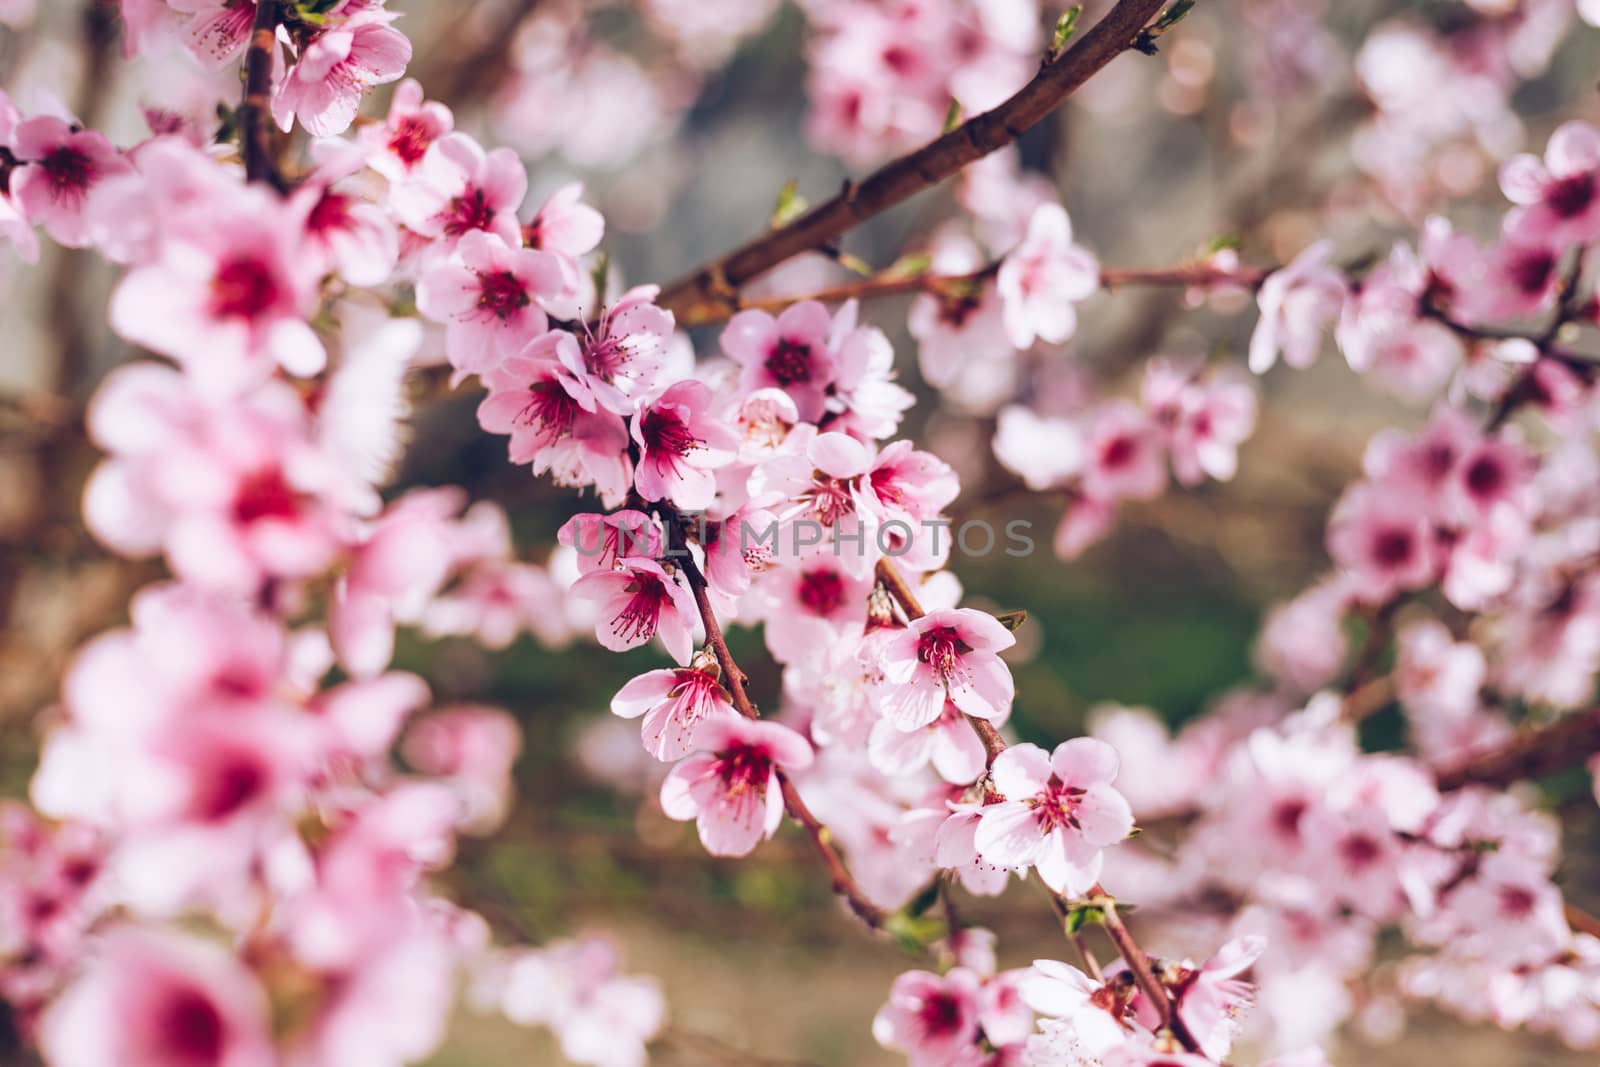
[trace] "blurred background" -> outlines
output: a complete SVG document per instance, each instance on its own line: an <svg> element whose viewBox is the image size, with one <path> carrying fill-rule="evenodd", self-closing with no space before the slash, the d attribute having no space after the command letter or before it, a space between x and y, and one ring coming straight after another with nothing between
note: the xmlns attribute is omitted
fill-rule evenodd
<svg viewBox="0 0 1600 1067"><path fill-rule="evenodd" d="M1172 265L1229 242L1247 263L1280 263L1317 235L1332 235L1345 262L1378 255L1447 195L1458 226L1480 226L1500 208L1494 160L1541 144L1560 120L1596 115L1597 32L1573 20L1569 2L1500 4L1525 38L1496 60L1468 39L1487 5L1428 1L1203 0L1154 57L1124 56L1021 142L1020 159L1058 189L1081 241L1114 267ZM674 1027L659 1047L659 1063L896 1063L870 1040L870 1021L895 975L917 962L844 916L800 837L787 831L742 862L708 860L688 828L660 816L634 726L606 713L617 680L660 664L650 649L619 659L582 641L520 639L504 652L407 635L397 665L428 677L437 699L505 706L525 727L517 805L502 831L467 845L452 876L473 905L543 939L601 927L616 935L630 971L662 978ZM1047 552L1061 502L1018 494L990 455L994 404L934 396L920 379L900 297L864 309L896 342L899 378L923 400L902 427L963 472L957 516L1030 520L1043 550L1029 559L956 559L973 606L1029 611L1014 669L1019 697L1012 724L1021 739L1049 742L1081 732L1090 710L1108 702L1151 707L1176 725L1253 678L1251 644L1265 610L1325 570L1325 515L1377 428L1421 423L1427 411L1364 390L1338 358L1262 382L1262 417L1234 481L1127 507L1113 537L1070 564ZM816 201L869 168L819 149L805 137L815 10L754 0L705 4L731 40L676 39L662 27L697 3L399 0L417 54L411 71L484 142L516 145L531 165L534 203L565 180L580 176L609 222L605 246L619 281L667 281L763 229L786 182ZM91 255L48 247L36 268L0 257L0 794L24 796L36 751L36 724L75 645L125 618L126 597L160 568L110 558L88 538L75 514L94 452L82 436L81 407L106 369L131 355L104 326L110 272ZM50 93L124 146L145 135L143 108L202 115L237 93L235 72L201 73L184 60L124 62L112 7L89 0L40 0L29 24L0 28L0 84L22 104ZM989 390L1004 400L1075 388L1085 366L1112 392L1137 389L1135 367L1160 352L1239 360L1254 317L1245 299L1191 308L1180 291L1103 292L1082 307L1079 335L1064 349L1030 353L1014 379ZM414 443L394 489L455 482L508 508L522 557L539 563L578 501L504 462L503 442L478 432L474 396L424 396L420 385ZM1543 1040L1420 1015L1394 1043L1334 1049L1335 1063L1552 1065L1594 1062ZM1003 966L1061 953L1058 928L1031 886L1015 884L1003 899L972 902L968 915L999 933ZM849 253L879 267L926 244L933 226L956 211L949 186L920 196L848 237ZM464 1017L437 1067L559 1061L543 1035ZM1580 904L1600 900L1600 823L1582 777L1553 784L1569 815L1567 892ZM1362 43L1392 25L1434 45L1404 78L1362 62ZM778 675L756 634L737 631L732 644L763 706L778 706ZM802 291L843 272L818 256L768 284ZM1399 741L1399 718L1381 714L1364 726L1375 748ZM1505 81L1509 111L1468 96L1483 77ZM701 354L715 353L714 328L694 337Z"/></svg>

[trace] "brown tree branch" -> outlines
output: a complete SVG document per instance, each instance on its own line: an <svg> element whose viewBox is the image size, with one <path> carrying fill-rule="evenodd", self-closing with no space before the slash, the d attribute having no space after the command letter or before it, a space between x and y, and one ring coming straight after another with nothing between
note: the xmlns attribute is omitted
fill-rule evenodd
<svg viewBox="0 0 1600 1067"><path fill-rule="evenodd" d="M287 186L274 161L271 140L270 98L272 86L273 54L277 46L276 32L281 20L281 0L258 0L252 31L246 56L244 96L237 113L240 146L248 181L267 182L281 193L287 191Z"/></svg>
<svg viewBox="0 0 1600 1067"><path fill-rule="evenodd" d="M947 179L968 164L1017 140L1093 75L1130 47L1161 9L1165 0L1119 0L1115 7L1069 49L1045 59L1037 75L1016 94L991 111L976 116L918 150L894 160L860 182L847 182L841 192L791 223L763 235L664 288L657 303L675 313L680 324L691 325L723 316L737 288L799 253L827 244L862 222Z"/></svg>
<svg viewBox="0 0 1600 1067"><path fill-rule="evenodd" d="M1502 786L1519 781L1540 778L1583 762L1600 751L1600 708L1564 717L1544 728L1521 735L1502 747L1467 759L1438 773L1437 782L1441 790L1449 791L1473 785Z"/></svg>

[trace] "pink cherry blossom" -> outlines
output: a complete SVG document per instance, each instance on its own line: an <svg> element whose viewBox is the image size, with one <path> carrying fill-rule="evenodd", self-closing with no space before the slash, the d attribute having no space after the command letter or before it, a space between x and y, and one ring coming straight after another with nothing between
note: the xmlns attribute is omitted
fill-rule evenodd
<svg viewBox="0 0 1600 1067"><path fill-rule="evenodd" d="M599 211L581 200L584 190L582 183L572 182L561 187L548 198L523 229L525 243L531 248L547 250L573 261L597 248L604 233L604 220Z"/></svg>
<svg viewBox="0 0 1600 1067"><path fill-rule="evenodd" d="M867 441L892 435L898 429L903 413L914 405L915 397L895 381L894 349L887 336L877 327L857 325L858 303L853 300L846 303L834 318L830 339L835 355L835 376L829 390L827 425L831 431L850 433Z"/></svg>
<svg viewBox="0 0 1600 1067"><path fill-rule="evenodd" d="M330 611L330 638L343 666L357 677L372 677L386 668L393 656L395 620L416 618L443 585L449 573L450 520L463 504L459 491L443 490L415 490L398 499L362 535L361 543L352 549L348 568L334 588L334 603Z"/></svg>
<svg viewBox="0 0 1600 1067"><path fill-rule="evenodd" d="M1082 471L1085 458L1085 444L1082 432L1074 422L1063 418L1042 417L1022 405L1010 405L1000 411L993 446L996 458L1008 469L1017 474L1030 489L1041 491L1065 485Z"/></svg>
<svg viewBox="0 0 1600 1067"><path fill-rule="evenodd" d="M1079 738L1061 743L1051 754L1032 744L1014 745L996 757L991 770L994 785L1004 800L981 808L976 840L977 851L988 862L1008 868L1035 867L1042 879L1056 892L1071 895L1084 894L1099 878L1103 859L1102 850L1123 841L1133 829L1133 816L1126 800L1112 786L1118 771L1118 756L1110 746L1095 739Z"/></svg>
<svg viewBox="0 0 1600 1067"><path fill-rule="evenodd" d="M813 753L805 739L788 728L773 722L754 722L736 716L708 719L697 732L696 743L704 752L687 758L675 766L662 785L661 806L668 817L680 821L696 820L700 840L711 855L738 856L750 853L760 841L773 835L782 819L785 805L776 778L776 772L804 769L812 763Z"/></svg>
<svg viewBox="0 0 1600 1067"><path fill-rule="evenodd" d="M184 935L121 926L102 941L86 969L48 1013L42 1024L41 1045L52 1063L68 1067L102 1067L111 1063L133 1067L266 1067L278 1061L270 1037L266 994L244 965L221 947Z"/></svg>
<svg viewBox="0 0 1600 1067"><path fill-rule="evenodd" d="M630 557L656 558L662 555L663 540L660 528L648 514L632 509L626 509L603 515L585 513L572 517L558 532L558 543L575 549L580 573L610 570L619 559Z"/></svg>
<svg viewBox="0 0 1600 1067"><path fill-rule="evenodd" d="M646 1060L646 1045L665 1024L665 1002L655 980L621 974L617 950L605 939L591 935L572 941L558 941L538 951L519 953L511 963L501 998L506 1017L520 1024L542 1023L554 1028L563 1055L574 1062L599 1067L642 1067Z"/></svg>
<svg viewBox="0 0 1600 1067"><path fill-rule="evenodd" d="M1022 242L1006 256L997 276L997 288L1003 304L1005 321L1012 344L1023 350L1037 339L1057 345L1075 334L1077 321L1074 305L1088 298L1099 289L1099 265L1091 252L1071 242L1072 232L1067 213L1060 205L1047 203L1035 209Z"/></svg>
<svg viewBox="0 0 1600 1067"><path fill-rule="evenodd" d="M764 634L768 648L779 662L789 662L802 658L823 643L838 641L865 625L867 601L873 585L871 578L861 574L832 552L818 551L788 565L773 568L754 582L754 607L766 621ZM775 537L782 541L781 526Z"/></svg>
<svg viewBox="0 0 1600 1067"><path fill-rule="evenodd" d="M282 130L290 131L296 119L314 137L331 137L346 131L355 119L364 93L374 86L399 80L412 56L410 39L389 25L396 16L374 8L358 9L350 19L334 22L307 44L286 77L279 84L272 101L273 116Z"/></svg>
<svg viewBox="0 0 1600 1067"><path fill-rule="evenodd" d="M507 245L496 234L474 231L463 234L456 246L456 258L433 265L418 280L417 303L424 316L447 325L447 355L459 374L490 372L503 359L524 349L547 329L547 318L541 301L561 295L566 283L560 265L551 254Z"/></svg>
<svg viewBox="0 0 1600 1067"><path fill-rule="evenodd" d="M470 233L481 231L498 237L510 248L521 247L521 226L516 214L527 192L527 174L513 150L501 148L486 152L473 138L461 133L449 133L435 139L408 178L391 192L390 205L404 224L421 235L451 243Z"/></svg>
<svg viewBox="0 0 1600 1067"><path fill-rule="evenodd" d="M918 365L925 380L940 390L952 387L960 380L963 367L976 359L987 363L1003 361L1015 356L1005 324L1003 306L993 280L984 280L964 289L921 293L912 304L908 316L908 330L918 342ZM941 229L930 253L930 273L939 276L958 276L975 272L982 266L982 254L975 244L963 235Z"/></svg>
<svg viewBox="0 0 1600 1067"><path fill-rule="evenodd" d="M658 634L670 655L681 665L689 665L692 649L694 624L698 614L689 591L679 575L670 575L655 561L639 558L619 560L614 570L591 572L582 576L572 587L572 596L593 600L597 604L596 637L604 647L618 652L641 646Z"/></svg>
<svg viewBox="0 0 1600 1067"><path fill-rule="evenodd" d="M702 510L712 503L716 488L713 470L733 461L738 448L738 441L731 429L713 416L711 391L704 385L692 380L677 383L646 404L632 422L632 435L641 452L635 471L635 485L646 500L667 500L685 510Z"/></svg>
<svg viewBox="0 0 1600 1067"><path fill-rule="evenodd" d="M1329 523L1328 544L1330 555L1345 569L1359 597L1369 602L1381 602L1400 592L1421 588L1431 582L1438 572L1432 529L1425 512L1420 510L1416 498L1381 486L1359 485L1345 494Z"/></svg>
<svg viewBox="0 0 1600 1067"><path fill-rule="evenodd" d="M736 714L726 691L722 688L717 673L702 667L650 671L631 680L612 698L611 707L614 714L627 719L642 717L642 735L646 751L662 762L674 762L700 747L697 738L704 724Z"/></svg>
<svg viewBox="0 0 1600 1067"><path fill-rule="evenodd" d="M319 374L326 362L325 347L307 321L316 281L317 258L300 254L300 227L290 215L292 209L258 187L236 190L212 206L204 225L188 225L164 236L153 261L136 267L125 276L113 294L110 313L113 327L126 339L179 361L191 375L213 389L236 390L264 379L276 365L299 377Z"/></svg>
<svg viewBox="0 0 1600 1067"><path fill-rule="evenodd" d="M787 308L776 318L762 310L741 311L730 320L721 337L722 350L742 367L741 386L746 391L768 388L783 389L794 401L801 420L814 421L821 417L827 390L835 375L835 360L828 343L832 320L823 304L807 300Z"/></svg>
<svg viewBox="0 0 1600 1067"><path fill-rule="evenodd" d="M1040 1034L1029 1041L1028 1046L1035 1059L1044 1062L1098 1061L1127 1040L1129 1034L1111 991L1076 968L1058 961L1040 959L1019 981L1019 991L1026 1004L1046 1019L1040 1021Z"/></svg>
<svg viewBox="0 0 1600 1067"><path fill-rule="evenodd" d="M1129 402L1115 401L1103 406L1096 412L1088 433L1087 456L1083 481L1088 496L1104 499L1150 499L1160 494L1166 486L1167 477L1158 426L1143 412Z"/></svg>
<svg viewBox="0 0 1600 1067"><path fill-rule="evenodd" d="M478 423L488 432L510 435L509 454L512 462L531 464L536 475L551 471L558 483L575 486L594 485L609 507L620 503L634 477L627 455L628 431L621 417L607 410L584 410L579 401L584 389L560 363L523 352L510 356L482 376L489 395L478 405Z"/></svg>
<svg viewBox="0 0 1600 1067"><path fill-rule="evenodd" d="M133 363L110 375L97 395L88 415L91 436L112 454L93 474L85 491L85 519L94 534L119 552L139 558L163 551L176 573L201 584L251 592L271 578L307 578L328 566L342 543L341 503L353 499L354 484L323 456L310 436L304 404L288 385L274 382L239 400L214 401L196 394L186 379L171 369L150 363Z"/></svg>
<svg viewBox="0 0 1600 1067"><path fill-rule="evenodd" d="M1286 267L1269 275L1262 284L1258 294L1261 317L1252 335L1249 348L1249 369L1256 374L1266 373L1281 355L1289 366L1300 369L1310 366L1316 359L1326 333L1338 319L1347 293L1347 282L1342 272L1327 262L1333 251L1332 242L1322 241L1308 246Z"/></svg>
<svg viewBox="0 0 1600 1067"><path fill-rule="evenodd" d="M1523 240L1564 244L1590 241L1600 236L1600 133L1586 123L1574 121L1563 124L1552 134L1543 160L1531 155L1517 155L1501 166L1500 185L1507 198L1518 205L1506 222L1509 230Z"/></svg>
<svg viewBox="0 0 1600 1067"><path fill-rule="evenodd" d="M1249 437L1255 426L1257 402L1255 392L1247 381L1220 375L1201 381L1199 367L1157 359L1148 364L1142 395L1147 410L1167 431L1167 441L1175 474L1181 484L1193 487L1209 476L1222 481L1230 480L1237 471L1239 445Z"/></svg>
<svg viewBox="0 0 1600 1067"><path fill-rule="evenodd" d="M882 714L899 729L909 731L932 724L940 717L948 700L965 714L989 720L1003 720L1008 713L1015 693L1011 673L997 654L1015 643L1013 635L991 615L971 609L938 609L923 615L883 644L880 654L887 690L883 695Z"/></svg>
<svg viewBox="0 0 1600 1067"><path fill-rule="evenodd" d="M911 731L904 731L888 718L878 720L872 728L868 743L868 757L873 766L885 774L898 777L914 773L931 764L937 774L947 782L964 785L975 781L985 770L986 756L982 743L956 706L948 701L939 718L927 725Z"/></svg>
<svg viewBox="0 0 1600 1067"><path fill-rule="evenodd" d="M522 732L515 719L501 709L476 706L457 706L436 711L420 719L407 731L401 750L408 764L426 774L444 779L460 795L464 810L460 826L462 832L482 834L492 831L502 822L514 798L512 769L522 747Z"/></svg>
<svg viewBox="0 0 1600 1067"><path fill-rule="evenodd" d="M941 976L924 971L909 971L897 977L891 988L889 1001L879 1010L873 1021L873 1035L881 1045L906 1053L911 1064L919 1065L965 1063L979 1035L980 980L972 971L958 967Z"/></svg>
<svg viewBox="0 0 1600 1067"><path fill-rule="evenodd" d="M593 401L587 407L599 406L620 415L632 415L646 395L650 393L666 362L666 350L673 333L673 315L652 303L657 291L654 286L642 286L625 293L617 302L606 309L595 324L582 323L583 337L564 330L551 331L530 350L531 354L549 351L571 374Z"/></svg>
<svg viewBox="0 0 1600 1067"><path fill-rule="evenodd" d="M15 157L22 164L11 172L9 192L12 204L28 221L43 226L53 240L69 247L83 247L91 242L85 218L85 206L96 187L106 179L131 172L131 166L101 133L82 129L56 116L44 115L18 122L10 134Z"/></svg>
<svg viewBox="0 0 1600 1067"><path fill-rule="evenodd" d="M387 281L395 269L399 255L399 235L392 221L379 205L363 198L340 179L347 177L346 170L355 160L347 155L326 168L296 191L294 203L304 211L305 243L318 251L327 269L334 269L351 285L375 286Z"/></svg>
<svg viewBox="0 0 1600 1067"><path fill-rule="evenodd" d="M358 133L358 141L367 149L370 166L391 181L401 181L420 165L434 142L453 131L453 116L449 108L438 102L425 100L423 87L412 78L397 85L386 120L382 123L364 127Z"/></svg>

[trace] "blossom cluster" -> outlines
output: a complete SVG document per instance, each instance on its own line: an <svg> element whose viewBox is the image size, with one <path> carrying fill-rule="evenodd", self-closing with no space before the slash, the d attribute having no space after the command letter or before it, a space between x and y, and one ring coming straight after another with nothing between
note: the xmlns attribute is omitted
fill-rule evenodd
<svg viewBox="0 0 1600 1067"><path fill-rule="evenodd" d="M1087 735L1046 746L1011 739L1019 620L972 607L949 567L958 467L901 434L917 396L899 380L891 334L862 317L874 281L916 293L908 318L925 381L993 424L992 454L1027 489L1067 497L1055 547L1070 559L1110 532L1119 504L1234 477L1258 415L1247 375L1185 353L1147 360L1137 386L1027 395L1023 356L1054 359L1110 276L1074 233L1059 193L1005 152L967 170L957 197L965 217L928 235L926 261L826 298L713 293L726 315L702 359L657 285L618 286L598 256L607 222L571 183L529 206L529 172L512 148L486 146L412 80L398 83L385 118L356 121L366 91L402 78L412 47L380 0L123 0L129 47L174 34L201 60L267 71L267 93L235 113L248 164L166 125L126 149L48 109L27 116L0 95L0 234L27 259L43 234L116 265L110 327L147 353L106 376L84 418L102 458L83 494L85 525L113 553L162 562L168 575L134 596L128 624L90 639L67 672L30 791L34 809L0 808L0 989L21 1032L53 1066L416 1063L437 1047L456 999L551 1031L575 1062L634 1067L666 1022L657 983L627 975L604 939L496 946L490 920L434 883L463 836L490 833L509 815L521 731L506 712L478 705L434 706L429 684L395 665L398 628L504 648L526 630L551 647L585 636L616 653L658 644L671 662L618 685L609 708L638 727L657 807L716 856L747 856L794 819L856 915L931 950L943 966L898 977L871 1031L914 1064L1187 1067L1226 1062L1247 1035L1280 1067L1314 1067L1337 1026L1406 1000L1600 1044L1600 939L1579 929L1556 881L1560 835L1533 803L1460 771L1511 742L1519 725L1588 703L1600 665L1596 364L1569 345L1597 313L1585 256L1600 236L1600 133L1578 122L1557 129L1544 155L1507 158L1499 177L1510 206L1487 244L1436 215L1367 269L1343 268L1321 241L1280 269L1251 272L1226 250L1174 272L1200 300L1256 295L1249 370L1310 366L1330 333L1351 369L1432 413L1421 429L1380 434L1327 521L1328 574L1268 618L1257 649L1267 687L1241 693L1173 737L1151 714L1108 711ZM928 140L955 113L990 107L1027 78L1043 46L1035 4L955 0L861 4L811 0L813 136L854 160ZM421 367L482 390L475 419L516 464L584 496L544 567L518 559L505 510L448 485L390 492ZM619 77L659 104L646 77L556 11L522 20L495 122L526 148L615 163L666 122L665 106L622 117L623 135L595 139L544 102ZM1120 959L999 970L991 936L960 921L955 892L998 896L1016 879L1039 882L1069 933L1104 932ZM699 65L764 24L771 7L650 1L645 15ZM1472 5L1483 53L1520 71L1541 66L1567 18L1507 17L1490 2ZM1355 728L1373 684L1400 703L1415 754L1363 752ZM723 634L752 625L781 674L763 717ZM253 155L266 118L310 142L302 171ZM1431 121L1408 106L1418 89L1366 80L1382 114L1373 127ZM1131 942L1118 900L1136 901L1156 955ZM1439 117L1423 150L1462 133L1455 112ZM1370 647L1352 657L1343 626L1361 615ZM938 937L917 933L937 897L949 907ZM1382 935L1404 942L1395 968L1375 967Z"/></svg>

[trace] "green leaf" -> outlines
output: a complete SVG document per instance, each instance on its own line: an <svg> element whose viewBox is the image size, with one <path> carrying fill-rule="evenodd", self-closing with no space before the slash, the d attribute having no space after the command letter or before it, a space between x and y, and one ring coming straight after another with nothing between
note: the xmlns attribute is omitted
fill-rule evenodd
<svg viewBox="0 0 1600 1067"><path fill-rule="evenodd" d="M1083 9L1081 4L1069 8L1060 15L1055 25L1052 44L1052 54L1060 54L1074 33Z"/></svg>
<svg viewBox="0 0 1600 1067"><path fill-rule="evenodd" d="M1028 614L1026 610L1018 610L995 614L995 618L1010 632L1017 632L1027 620Z"/></svg>
<svg viewBox="0 0 1600 1067"><path fill-rule="evenodd" d="M890 914L885 921L884 928L897 945L909 954L918 955L926 952L931 945L947 936L948 930L943 919L935 916L913 915L904 909Z"/></svg>
<svg viewBox="0 0 1600 1067"><path fill-rule="evenodd" d="M783 227L803 215L809 206L805 198L798 193L796 180L790 179L780 190L776 204L769 220L770 226L775 229Z"/></svg>
<svg viewBox="0 0 1600 1067"><path fill-rule="evenodd" d="M903 908L910 916L919 917L924 915L938 902L941 892L941 882L939 878L935 878L915 897Z"/></svg>
<svg viewBox="0 0 1600 1067"><path fill-rule="evenodd" d="M907 253L895 262L883 272L885 276L896 277L916 277L927 273L932 267L932 257L925 252Z"/></svg>
<svg viewBox="0 0 1600 1067"><path fill-rule="evenodd" d="M962 108L960 102L952 96L944 121L942 132L948 133L953 130L960 124L962 116Z"/></svg>
<svg viewBox="0 0 1600 1067"><path fill-rule="evenodd" d="M1105 914L1101 908L1085 904L1071 907L1064 920L1064 928L1067 934L1074 935L1078 933L1087 925L1098 924L1104 920Z"/></svg>
<svg viewBox="0 0 1600 1067"><path fill-rule="evenodd" d="M867 262L850 253L841 252L836 255L836 260L840 265L853 272L864 277L870 277L873 273L873 269Z"/></svg>
<svg viewBox="0 0 1600 1067"><path fill-rule="evenodd" d="M1154 26L1157 31L1165 31L1180 21L1193 9L1198 0L1175 0L1158 19Z"/></svg>

